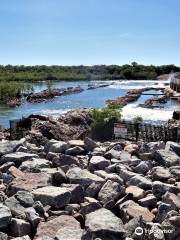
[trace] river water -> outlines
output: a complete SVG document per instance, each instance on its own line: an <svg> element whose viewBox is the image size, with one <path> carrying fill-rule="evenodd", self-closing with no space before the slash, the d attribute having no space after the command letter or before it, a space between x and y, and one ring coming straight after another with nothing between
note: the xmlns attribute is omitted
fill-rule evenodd
<svg viewBox="0 0 180 240"><path fill-rule="evenodd" d="M75 94L64 96L56 97L53 101L49 101L41 103L25 103L18 107L12 108L6 106L0 105L0 124L4 127L9 127L9 120L18 119L25 117L31 114L53 115L53 117L57 117L61 114L73 109L84 108L99 108L103 107L108 99L115 99L120 96L124 96L128 90L150 86L157 87L155 88L162 87L169 82L167 81L159 81L161 82L154 81L132 80L128 81L122 80L116 81L83 81L75 82L71 81L67 82L60 82L56 81L52 83L52 87L59 88L63 88L80 86L85 89L83 92ZM142 103L146 100L151 97L146 95L147 96L142 96L135 102L124 107L122 112L123 118L129 120L138 115L141 115L145 121L156 121L158 122L165 121L172 117L172 112L178 107L176 102L170 102L166 104L165 109L147 109L139 107L138 108L138 104ZM93 89L95 90L87 90L89 84L100 84L105 82L112 84L108 87ZM34 91L37 92L41 91L47 88L46 82L39 83L34 83ZM149 92L150 94L155 92L154 90Z"/></svg>

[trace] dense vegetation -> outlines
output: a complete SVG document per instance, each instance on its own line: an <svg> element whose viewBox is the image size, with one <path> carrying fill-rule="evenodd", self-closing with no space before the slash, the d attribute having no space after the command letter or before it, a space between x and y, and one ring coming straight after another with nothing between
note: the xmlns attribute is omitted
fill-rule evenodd
<svg viewBox="0 0 180 240"><path fill-rule="evenodd" d="M94 129L100 126L102 126L110 122L114 122L120 120L121 116L121 106L115 103L110 103L109 105L103 108L99 109L93 109L91 113L92 118L92 122L91 127Z"/></svg>
<svg viewBox="0 0 180 240"><path fill-rule="evenodd" d="M6 103L10 100L17 98L18 98L23 94L32 91L32 87L31 84L19 82L7 82L3 81L1 82L0 83L0 103Z"/></svg>
<svg viewBox="0 0 180 240"><path fill-rule="evenodd" d="M180 68L174 65L154 66L153 65L147 66L138 64L134 61L132 64L128 64L120 66L118 65L112 65L106 66L108 65L80 66L43 66L45 65L39 66L16 66L8 65L4 66L0 65L0 80L9 81L21 81L28 80L32 81L51 80L87 80L94 79L92 80L105 79L154 79L158 76L162 74L167 74L172 71L177 72L175 71L180 71Z"/></svg>

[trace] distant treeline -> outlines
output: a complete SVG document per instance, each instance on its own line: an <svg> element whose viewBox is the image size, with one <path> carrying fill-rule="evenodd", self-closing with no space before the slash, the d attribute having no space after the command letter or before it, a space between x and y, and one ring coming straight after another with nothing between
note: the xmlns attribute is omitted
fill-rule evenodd
<svg viewBox="0 0 180 240"><path fill-rule="evenodd" d="M180 67L173 65L166 65L160 66L148 65L150 66L141 65L135 62L131 63L133 64L128 64L120 66L118 65L105 65L83 66L84 65L76 66L59 66L55 65L51 66L40 65L36 66L26 66L22 65L18 66L6 65L7 66L0 65L0 81L18 81L27 80L31 81L52 80L103 80L107 79L111 80L120 79L156 79L156 77L162 74L168 74L173 71L175 72L180 71Z"/></svg>

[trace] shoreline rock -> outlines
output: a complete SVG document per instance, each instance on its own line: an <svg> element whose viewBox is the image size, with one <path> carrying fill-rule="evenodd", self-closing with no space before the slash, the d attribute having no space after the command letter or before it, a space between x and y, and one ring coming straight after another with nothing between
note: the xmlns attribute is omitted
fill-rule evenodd
<svg viewBox="0 0 180 240"><path fill-rule="evenodd" d="M172 142L153 142L149 143L137 142L136 146L128 141L96 142L89 138L79 140L47 140L46 145L39 146L31 143L26 140L0 142L2 149L0 157L0 200L0 236L12 239L16 238L30 240L44 239L65 240L90 240L96 238L107 240L112 239L116 240L120 239L127 240L129 236L134 240L139 239L136 227L142 227L143 231L141 238L152 239L153 230L157 225L159 229L169 228L174 230L164 234L164 240L173 239L177 240L180 233L179 225L180 213L180 169L179 165L180 157L180 144ZM136 151L131 151L130 144L135 147ZM144 158L144 154L151 154L150 158ZM75 120L68 118L68 123ZM44 118L38 121L46 120Z"/></svg>

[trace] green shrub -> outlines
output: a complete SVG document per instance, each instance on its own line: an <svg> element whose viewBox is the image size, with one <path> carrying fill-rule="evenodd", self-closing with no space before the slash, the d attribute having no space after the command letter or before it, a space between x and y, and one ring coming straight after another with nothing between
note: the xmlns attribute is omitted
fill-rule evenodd
<svg viewBox="0 0 180 240"><path fill-rule="evenodd" d="M143 118L142 117L138 115L139 116L135 116L133 119L134 124L135 123L139 123L143 122Z"/></svg>
<svg viewBox="0 0 180 240"><path fill-rule="evenodd" d="M6 103L6 102L15 98L20 97L21 94L29 92L33 90L31 84L19 82L6 82L2 81L1 83L0 81L0 102L2 103Z"/></svg>
<svg viewBox="0 0 180 240"><path fill-rule="evenodd" d="M108 106L101 109L93 109L91 113L92 117L92 123L91 127L94 128L99 127L97 126L102 126L107 123L112 122L118 121L121 117L121 108L113 103L114 104L109 104Z"/></svg>

